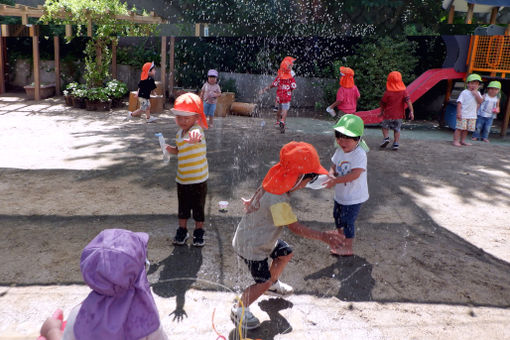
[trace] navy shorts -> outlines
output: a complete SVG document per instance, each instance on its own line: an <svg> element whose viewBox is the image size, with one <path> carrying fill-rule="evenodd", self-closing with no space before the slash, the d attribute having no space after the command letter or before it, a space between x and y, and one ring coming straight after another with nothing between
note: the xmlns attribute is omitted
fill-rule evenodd
<svg viewBox="0 0 510 340"><path fill-rule="evenodd" d="M270 271L269 269L268 258L258 261L247 260L243 258L244 262L247 264L252 276L256 283L263 283L268 281L271 277ZM276 259L277 257L286 256L292 253L292 249L289 244L282 240L278 240L276 246L271 253L270 256L272 259Z"/></svg>
<svg viewBox="0 0 510 340"><path fill-rule="evenodd" d="M335 201L334 202L334 207L333 214L335 221L336 227L339 229L343 229L343 233L346 238L354 238L355 234L355 221L357 217L361 207L362 203L350 205L342 205Z"/></svg>

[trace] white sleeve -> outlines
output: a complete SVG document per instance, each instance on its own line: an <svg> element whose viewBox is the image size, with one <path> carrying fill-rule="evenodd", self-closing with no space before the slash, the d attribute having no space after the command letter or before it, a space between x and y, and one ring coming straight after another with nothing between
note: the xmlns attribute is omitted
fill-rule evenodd
<svg viewBox="0 0 510 340"><path fill-rule="evenodd" d="M331 162L336 165L338 161L339 155L339 150L338 147L334 154L331 158Z"/></svg>
<svg viewBox="0 0 510 340"><path fill-rule="evenodd" d="M463 90L459 96L457 100L457 102L464 103L465 99L464 97L465 95L465 91L467 90Z"/></svg>

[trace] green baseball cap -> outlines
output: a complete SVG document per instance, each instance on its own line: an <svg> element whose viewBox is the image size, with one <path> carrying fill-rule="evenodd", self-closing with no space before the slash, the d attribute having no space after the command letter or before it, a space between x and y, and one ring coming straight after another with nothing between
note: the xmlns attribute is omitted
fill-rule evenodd
<svg viewBox="0 0 510 340"><path fill-rule="evenodd" d="M482 80L480 76L481 75L475 74L477 73L473 73L471 74L467 77L466 82L468 82L468 83L472 81L475 81L482 82Z"/></svg>
<svg viewBox="0 0 510 340"><path fill-rule="evenodd" d="M501 89L501 83L498 81L492 81L488 84L487 88L494 88Z"/></svg>
<svg viewBox="0 0 510 340"><path fill-rule="evenodd" d="M364 130L364 125L363 121L359 116L352 114L344 114L338 121L334 126L334 130L338 131L343 134L350 137L362 137Z"/></svg>

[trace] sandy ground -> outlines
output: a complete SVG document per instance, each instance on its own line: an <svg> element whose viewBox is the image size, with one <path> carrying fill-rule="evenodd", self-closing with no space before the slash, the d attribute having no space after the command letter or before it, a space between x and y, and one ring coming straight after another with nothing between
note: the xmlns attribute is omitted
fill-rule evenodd
<svg viewBox="0 0 510 340"><path fill-rule="evenodd" d="M232 253L231 238L242 213L240 197L250 195L277 159L280 147L290 140L303 140L316 145L324 165L328 165L334 148L330 121L290 116L288 132L283 135L273 128L271 118L229 117L217 120L207 134L210 175L206 211L207 245L202 249L172 246L171 242L176 226L175 158L165 167L154 132L162 132L169 139L175 135L176 126L167 110L155 124L146 124L140 120L125 121L126 109L102 113L66 108L59 99L49 99L37 104L11 96L0 98L0 225L3 236L0 240L0 339L32 339L46 316L59 306L68 311L86 296L88 288L83 285L78 263L81 250L101 229L123 228L150 233L149 255L152 265L149 276L165 330L174 339L216 339L211 326L212 311L216 308L215 323L220 332L232 339L237 337L227 314L235 294L250 283L249 273ZM480 143L461 149L451 146L451 132L439 130L404 130L399 152L378 149L380 130L367 128L367 140L372 149L368 155L370 200L364 204L357 223L355 256L348 258L331 257L324 244L285 233L284 238L294 247L295 255L281 279L294 286L297 294L287 299L262 298L253 305L254 313L265 321L262 328L247 335L252 338L287 339L349 338L354 339L480 339L510 339L510 152L510 142L493 137L492 144ZM292 197L298 218L311 227L322 230L332 229L332 191L302 191ZM218 212L218 203L221 199L231 202L227 213Z"/></svg>

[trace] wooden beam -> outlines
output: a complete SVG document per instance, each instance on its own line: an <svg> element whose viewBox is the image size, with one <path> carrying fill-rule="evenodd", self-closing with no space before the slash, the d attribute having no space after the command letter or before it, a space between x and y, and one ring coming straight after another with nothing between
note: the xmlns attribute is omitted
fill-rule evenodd
<svg viewBox="0 0 510 340"><path fill-rule="evenodd" d="M507 100L505 114L501 127L500 135L504 138L506 137L506 134L508 127L510 119L510 98L507 98Z"/></svg>
<svg viewBox="0 0 510 340"><path fill-rule="evenodd" d="M55 73L55 89L56 95L60 95L61 86L60 75L60 49L59 38L58 36L54 36L54 53Z"/></svg>
<svg viewBox="0 0 510 340"><path fill-rule="evenodd" d="M195 26L195 35L196 37L200 37L201 33L201 25L200 23L196 23Z"/></svg>
<svg viewBox="0 0 510 340"><path fill-rule="evenodd" d="M89 18L87 21L87 35L88 37L92 37L93 32L92 31L92 20Z"/></svg>
<svg viewBox="0 0 510 340"><path fill-rule="evenodd" d="M499 8L500 7L493 7L491 11L490 22L488 23L493 24L497 23L496 22L497 15Z"/></svg>
<svg viewBox="0 0 510 340"><path fill-rule="evenodd" d="M174 79L174 62L175 42L175 37L171 35L170 40L169 61L169 86L168 84L169 90L169 95L173 97Z"/></svg>
<svg viewBox="0 0 510 340"><path fill-rule="evenodd" d="M448 24L453 24L455 13L455 6L453 5L451 5L449 10L448 19Z"/></svg>
<svg viewBox="0 0 510 340"><path fill-rule="evenodd" d="M0 36L0 94L6 93L5 92L5 79L4 74L5 76L5 58L4 54L5 38L2 36Z"/></svg>
<svg viewBox="0 0 510 340"><path fill-rule="evenodd" d="M163 92L163 97L166 98L166 64L167 44L167 37L162 35L161 40L161 84Z"/></svg>
<svg viewBox="0 0 510 340"><path fill-rule="evenodd" d="M112 42L112 65L111 63L112 71L112 77L113 79L117 79L117 47L118 43L117 39L113 39Z"/></svg>
<svg viewBox="0 0 510 340"><path fill-rule="evenodd" d="M65 36L68 37L72 37L72 26L73 25L67 24L65 26Z"/></svg>
<svg viewBox="0 0 510 340"><path fill-rule="evenodd" d="M28 15L26 14L22 14L21 17L22 25L26 25L30 24L28 22Z"/></svg>
<svg viewBox="0 0 510 340"><path fill-rule="evenodd" d="M38 35L34 26L30 26L30 35L32 36L33 54L33 62L34 84L34 99L39 102L40 98L40 66L39 43L39 39Z"/></svg>
<svg viewBox="0 0 510 340"><path fill-rule="evenodd" d="M474 4L470 3L468 5L468 10L466 15L466 19L465 23L467 24L471 24L472 22L473 15L474 11Z"/></svg>

